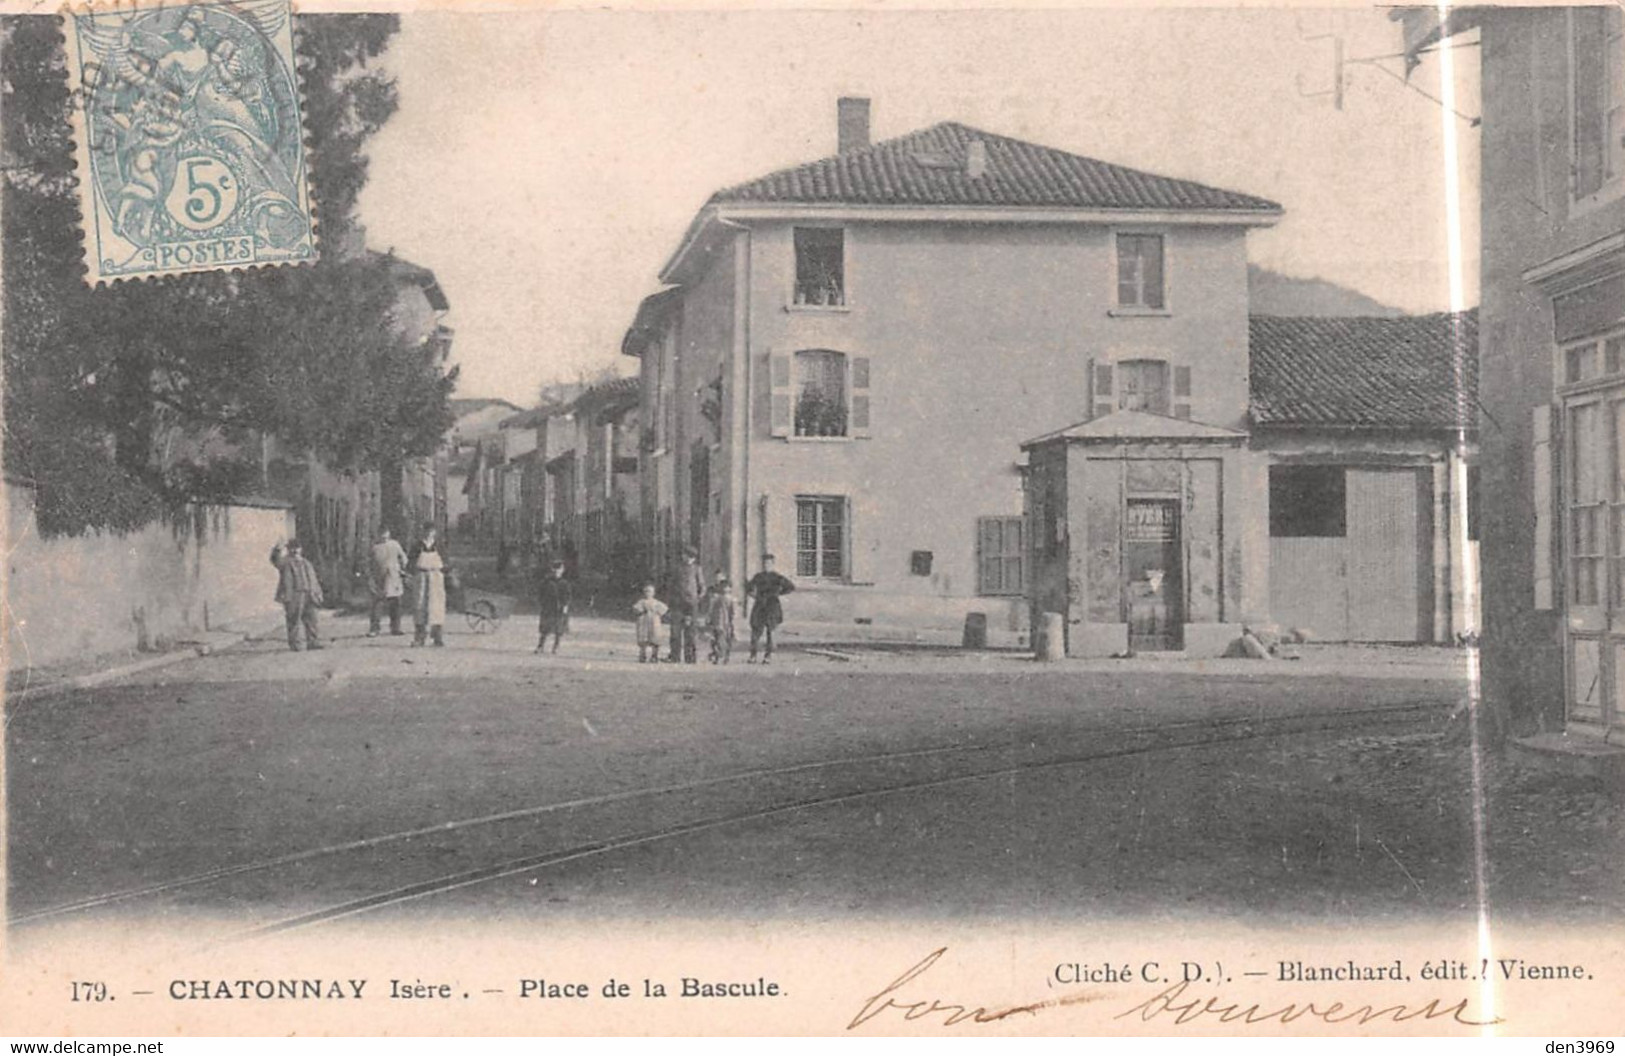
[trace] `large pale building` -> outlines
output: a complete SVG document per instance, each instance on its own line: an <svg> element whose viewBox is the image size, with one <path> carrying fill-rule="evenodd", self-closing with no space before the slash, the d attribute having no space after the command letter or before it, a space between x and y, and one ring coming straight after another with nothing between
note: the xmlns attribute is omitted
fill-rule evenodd
<svg viewBox="0 0 1625 1056"><path fill-rule="evenodd" d="M1408 496L1403 530L1411 559L1402 599L1413 617L1373 632L1412 641L1450 633L1451 611L1433 588L1449 546L1434 546L1450 421L1417 423L1401 438L1386 421L1316 420L1302 400L1272 425L1268 449L1257 442L1248 351L1262 324L1248 317L1247 232L1277 222L1282 207L1259 197L1134 170L951 122L871 144L866 99L840 101L836 155L716 192L696 216L660 277L669 287L644 301L622 347L642 360L642 517L658 564L684 544L698 547L702 564L746 578L769 552L798 584L792 619L851 626L954 629L981 613L995 642L1021 640L1036 610L1067 612L1071 651L1092 654L1136 647L1220 651L1245 624L1271 621L1269 517L1273 461L1300 467L1279 477L1280 495L1348 496L1354 510ZM1033 491L1053 458L1080 464L1070 493ZM1288 363L1300 356L1285 325L1266 336ZM1342 469L1370 464L1407 475L1343 478ZM1069 517L1089 527L1063 556ZM1348 455L1339 443L1386 435ZM1361 329L1360 340L1410 340Z"/></svg>

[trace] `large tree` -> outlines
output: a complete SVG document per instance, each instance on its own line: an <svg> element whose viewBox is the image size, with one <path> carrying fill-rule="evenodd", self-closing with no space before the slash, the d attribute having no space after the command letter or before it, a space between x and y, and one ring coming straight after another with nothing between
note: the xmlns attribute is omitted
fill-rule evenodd
<svg viewBox="0 0 1625 1056"><path fill-rule="evenodd" d="M51 16L0 20L5 180L0 206L4 259L5 468L35 482L42 530L57 532L133 527L186 501L224 499L250 486L252 468L241 452L256 433L271 433L343 470L389 467L434 450L451 419L447 401L457 374L444 368L444 348L394 324L402 283L398 261L363 251L354 207L368 176L364 145L397 108L394 84L373 65L399 26L394 15L300 17L296 23L304 89L312 192L318 213L323 259L316 265L207 273L90 288L83 283L65 65L59 27Z"/></svg>

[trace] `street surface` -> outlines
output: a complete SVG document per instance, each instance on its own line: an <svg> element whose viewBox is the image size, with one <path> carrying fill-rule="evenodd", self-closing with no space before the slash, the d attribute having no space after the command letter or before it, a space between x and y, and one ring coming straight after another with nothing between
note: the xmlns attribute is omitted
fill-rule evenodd
<svg viewBox="0 0 1625 1056"><path fill-rule="evenodd" d="M48 935L52 923L182 916L207 935L318 926L334 919L387 922L476 915L485 920L705 917L823 920L895 916L975 918L1169 914L1346 923L1353 916L1469 919L1475 908L1471 788L1459 769L1425 773L1417 789L1388 780L1415 762L1411 744L1433 745L1462 688L1445 664L1428 677L1293 674L1285 665L1143 665L1039 665L1018 654L783 650L772 666L639 666L629 624L581 618L558 658L532 655L532 619L520 615L481 637L454 623L447 649L407 648L407 638L365 638L363 619L328 617L329 649L294 655L270 638L131 677L129 682L19 703L8 712L9 914L19 938Z"/></svg>

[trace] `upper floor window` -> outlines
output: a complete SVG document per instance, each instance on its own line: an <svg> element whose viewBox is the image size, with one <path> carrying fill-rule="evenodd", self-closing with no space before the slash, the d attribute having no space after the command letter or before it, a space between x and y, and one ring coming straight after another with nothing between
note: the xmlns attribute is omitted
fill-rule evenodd
<svg viewBox="0 0 1625 1056"><path fill-rule="evenodd" d="M1117 364L1118 386L1118 406L1122 409L1148 412L1167 416L1170 410L1168 364L1164 360L1143 359L1126 361Z"/></svg>
<svg viewBox="0 0 1625 1056"><path fill-rule="evenodd" d="M1575 199L1593 195L1610 182L1617 181L1625 170L1625 38L1622 34L1622 13L1617 6L1575 8L1571 10L1572 55L1573 185Z"/></svg>
<svg viewBox="0 0 1625 1056"><path fill-rule="evenodd" d="M1129 410L1187 419L1191 418L1192 369L1187 365L1172 366L1163 359L1135 359L1116 362L1097 362L1091 373L1093 392L1093 417L1101 417L1117 410Z"/></svg>
<svg viewBox="0 0 1625 1056"><path fill-rule="evenodd" d="M1116 239L1117 269L1117 303L1118 307L1160 310L1165 307L1164 282L1164 245L1162 236L1151 234L1117 234Z"/></svg>
<svg viewBox="0 0 1625 1056"><path fill-rule="evenodd" d="M844 274L844 231L840 228L798 228L793 229L796 269L794 303L798 305L841 306L846 304Z"/></svg>
<svg viewBox="0 0 1625 1056"><path fill-rule="evenodd" d="M1616 335L1602 340L1592 339L1562 348L1560 386L1580 385L1605 378L1617 378L1625 369L1625 335Z"/></svg>
<svg viewBox="0 0 1625 1056"><path fill-rule="evenodd" d="M824 349L808 349L789 354L774 353L770 357L771 413L771 432L773 436L809 438L869 437L870 433L870 358Z"/></svg>
<svg viewBox="0 0 1625 1056"><path fill-rule="evenodd" d="M846 358L842 353L824 350L798 351L795 356L796 398L794 413L794 431L797 436L820 437L845 437L848 431L847 372Z"/></svg>

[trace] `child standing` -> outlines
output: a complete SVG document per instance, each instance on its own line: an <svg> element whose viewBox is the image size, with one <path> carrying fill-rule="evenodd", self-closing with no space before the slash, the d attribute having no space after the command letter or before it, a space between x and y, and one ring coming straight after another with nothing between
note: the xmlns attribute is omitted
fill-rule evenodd
<svg viewBox="0 0 1625 1056"><path fill-rule="evenodd" d="M566 568L564 561L560 559L553 561L550 573L542 578L538 590L539 618L538 643L535 652L543 655L548 637L552 637L552 653L557 654L562 634L568 630L568 620L573 591L570 582L565 578Z"/></svg>
<svg viewBox="0 0 1625 1056"><path fill-rule="evenodd" d="M712 664L727 664L731 657L731 649L735 636L735 601L730 582L724 574L719 573L713 587L707 596L705 612L707 632L711 643L709 658Z"/></svg>
<svg viewBox="0 0 1625 1056"><path fill-rule="evenodd" d="M668 606L655 598L655 587L651 582L643 586L641 599L633 605L633 610L637 617L636 629L640 663L659 662L658 652L662 631L662 618L668 611Z"/></svg>

